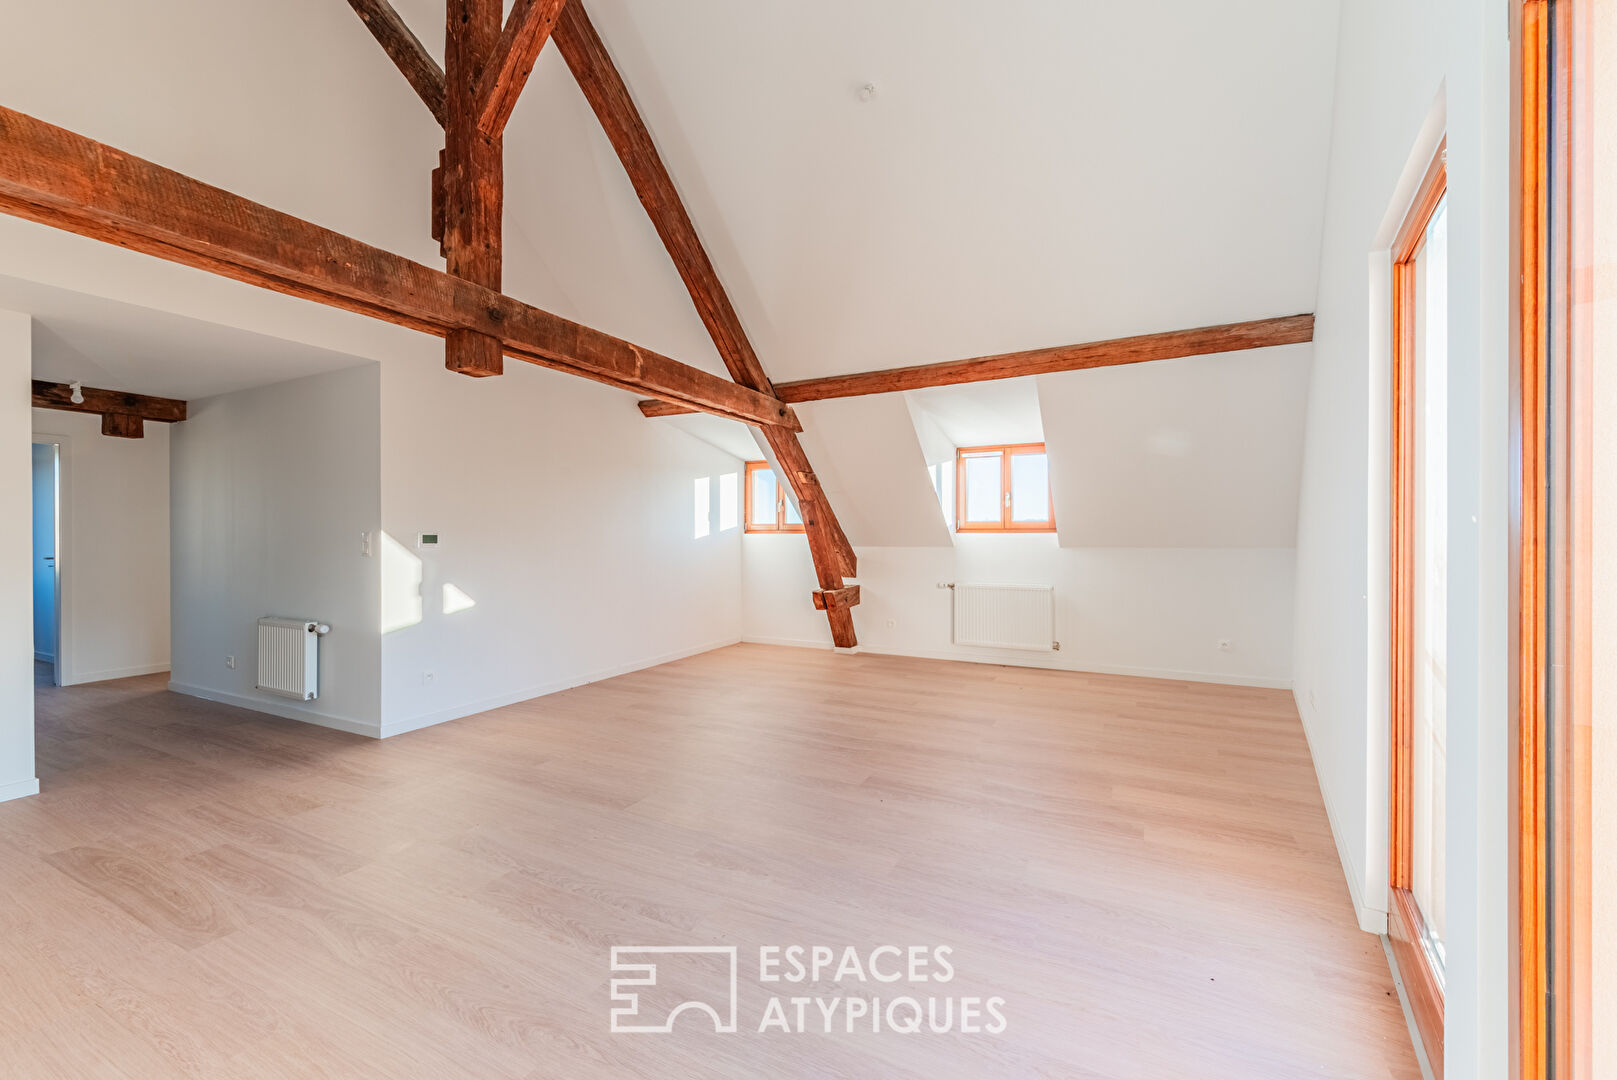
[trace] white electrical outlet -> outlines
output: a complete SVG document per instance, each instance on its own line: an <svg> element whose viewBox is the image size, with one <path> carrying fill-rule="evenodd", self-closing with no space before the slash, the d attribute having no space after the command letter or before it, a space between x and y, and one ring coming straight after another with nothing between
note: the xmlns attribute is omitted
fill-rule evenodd
<svg viewBox="0 0 1617 1080"><path fill-rule="evenodd" d="M894 629L896 626L896 620L892 619L886 619L885 625L887 629Z"/></svg>
<svg viewBox="0 0 1617 1080"><path fill-rule="evenodd" d="M364 557L371 557L373 553L371 535L369 531L363 531L361 534L360 554Z"/></svg>
<svg viewBox="0 0 1617 1080"><path fill-rule="evenodd" d="M424 684L432 684L435 680L435 672L429 670L423 672L422 679Z"/></svg>
<svg viewBox="0 0 1617 1080"><path fill-rule="evenodd" d="M1224 638L1218 640L1218 648L1220 651L1227 652L1231 651L1232 645L1231 639Z"/></svg>
<svg viewBox="0 0 1617 1080"><path fill-rule="evenodd" d="M227 668L232 670L236 669L236 657L233 655L228 655L225 659L225 664Z"/></svg>

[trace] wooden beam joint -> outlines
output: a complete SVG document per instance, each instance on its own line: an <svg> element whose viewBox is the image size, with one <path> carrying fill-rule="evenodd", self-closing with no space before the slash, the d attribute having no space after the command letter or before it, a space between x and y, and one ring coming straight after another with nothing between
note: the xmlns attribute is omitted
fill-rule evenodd
<svg viewBox="0 0 1617 1080"><path fill-rule="evenodd" d="M474 110L478 129L487 137L500 137L545 44L549 39L566 0L516 0L476 89Z"/></svg>
<svg viewBox="0 0 1617 1080"><path fill-rule="evenodd" d="M815 609L824 611L839 607L848 608L858 605L861 599L859 585L852 585L837 589L814 591L812 596Z"/></svg>
<svg viewBox="0 0 1617 1080"><path fill-rule="evenodd" d="M101 433L105 436L134 439L144 438L144 421L140 416L123 413L106 413L101 418Z"/></svg>
<svg viewBox="0 0 1617 1080"><path fill-rule="evenodd" d="M0 211L270 290L354 312L441 337L456 329L473 329L502 341L506 355L634 392L673 399L721 417L757 425L797 425L791 410L774 398L488 289L254 202L21 113L0 106Z"/></svg>

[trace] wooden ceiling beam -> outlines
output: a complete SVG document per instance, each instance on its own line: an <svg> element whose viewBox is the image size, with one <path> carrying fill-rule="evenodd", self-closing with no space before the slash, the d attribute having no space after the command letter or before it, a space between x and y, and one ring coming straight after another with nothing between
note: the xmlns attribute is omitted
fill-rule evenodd
<svg viewBox="0 0 1617 1080"><path fill-rule="evenodd" d="M487 137L500 138L545 43L549 40L558 17L567 0L516 0L499 39L486 66L477 89L477 126Z"/></svg>
<svg viewBox="0 0 1617 1080"><path fill-rule="evenodd" d="M73 401L74 389L72 384L32 380L32 407L101 415L103 435L128 438L143 438L145 420L168 423L183 422L187 415L187 402L179 400L83 386L79 387L80 402Z"/></svg>
<svg viewBox="0 0 1617 1080"><path fill-rule="evenodd" d="M773 397L771 385L626 84L590 20L582 0L571 0L563 7L551 36L604 129L677 269L716 348L737 383ZM822 592L838 592L844 588L843 577L856 575L856 557L794 432L777 426L765 426L762 430L796 498ZM837 646L850 647L857 643L847 604L826 609Z"/></svg>
<svg viewBox="0 0 1617 1080"><path fill-rule="evenodd" d="M266 288L440 336L466 329L500 339L505 355L621 388L687 404L701 411L752 424L797 426L790 409L771 397L488 289L254 202L21 113L0 106L0 211Z"/></svg>
<svg viewBox="0 0 1617 1080"><path fill-rule="evenodd" d="M434 209L443 216L434 223L449 274L498 292L502 287L503 239L503 139L479 129L479 83L501 37L502 0L447 0L445 42L445 147L434 182ZM475 378L503 374L503 350L498 336L462 328L446 335L446 368Z"/></svg>
<svg viewBox="0 0 1617 1080"><path fill-rule="evenodd" d="M787 382L774 385L775 396L788 404L1104 367L1309 342L1313 339L1314 317L1311 313L1259 320L924 365ZM690 411L659 401L641 403L641 411L648 417L675 415Z"/></svg>
<svg viewBox="0 0 1617 1080"><path fill-rule="evenodd" d="M446 124L445 74L388 0L349 0L350 5L441 125Z"/></svg>

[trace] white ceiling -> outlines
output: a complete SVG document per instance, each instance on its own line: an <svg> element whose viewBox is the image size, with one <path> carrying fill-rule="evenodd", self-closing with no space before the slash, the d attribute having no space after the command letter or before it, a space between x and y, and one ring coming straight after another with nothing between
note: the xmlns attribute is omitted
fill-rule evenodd
<svg viewBox="0 0 1617 1080"><path fill-rule="evenodd" d="M588 0L597 25L637 100L767 370L785 380L1309 311L1314 301L1332 102L1338 0L1162 0L1146 5L1095 0L828 0ZM0 43L0 101L269 205L438 266L428 228L428 181L442 133L346 4L325 0L223 5L212 0L17 5ZM1025 382L971 386L878 405L804 409L805 421L854 432L892 458L868 476L842 461L824 436L810 453L847 488L844 517L894 537L922 528L886 516L922 498L908 470L940 427L957 443L1021 440L1037 421L1053 456L1063 543L1291 543L1305 347L1276 374L1284 391L1243 412L1249 358L1204 358L1041 378L1031 396ZM545 50L507 131L506 292L708 370L723 371L669 258L554 47ZM248 304L206 275L170 267L131 276L126 251L97 260L19 229L1 228L0 273L155 306L158 294L182 297L188 315L253 327L259 334L162 314L0 290L0 306L40 307L42 374L73 378L92 368L129 388L190 398L354 362L316 342L380 358L437 343L294 300ZM395 0L430 49L442 45L443 0ZM691 430L741 456L755 457L739 430L694 422ZM1241 476L1273 496L1261 506L1210 498ZM873 480L890 468L905 470L897 496Z"/></svg>
<svg viewBox="0 0 1617 1080"><path fill-rule="evenodd" d="M591 14L633 93L770 375L785 380L1311 311L1315 294L1333 89L1338 0L1160 0L1144 7L1097 0L829 0L811 5L753 0L590 0ZM721 371L681 286L610 148L555 49L547 46L506 132L508 285L617 334ZM442 52L443 0L396 0L396 5L433 52ZM367 36L371 65L387 64Z"/></svg>
<svg viewBox="0 0 1617 1080"><path fill-rule="evenodd" d="M33 378L56 382L82 381L85 385L188 400L193 400L365 363L363 358L217 324L0 275L0 308L28 313L33 317Z"/></svg>
<svg viewBox="0 0 1617 1080"><path fill-rule="evenodd" d="M683 431L743 461L753 461L764 460L764 455L756 443L750 427L740 422L704 414L688 414L663 418L658 421Z"/></svg>
<svg viewBox="0 0 1617 1080"><path fill-rule="evenodd" d="M949 546L952 542L927 470L928 464L903 394L886 394L804 403L794 407L803 423L802 443L846 534L855 546L908 547Z"/></svg>
<svg viewBox="0 0 1617 1080"><path fill-rule="evenodd" d="M1305 405L1312 352L1309 344L1038 376L1060 540L1064 547L1293 547L1295 543Z"/></svg>
<svg viewBox="0 0 1617 1080"><path fill-rule="evenodd" d="M1337 0L1161 0L1145 6L1097 0L834 0L813 4L733 0L593 0L591 6L772 376L781 380L1311 311L1317 273L1333 88ZM553 50L547 49L506 141L515 155L535 154L531 182L560 208L574 209L599 186L590 159L553 151L573 148L570 116L584 109ZM533 242L568 259L583 254L580 219L568 233L549 215L520 219ZM574 268L552 261L558 279L575 284ZM855 93L867 81L877 88L869 103ZM436 0L411 0L431 14Z"/></svg>
<svg viewBox="0 0 1617 1080"><path fill-rule="evenodd" d="M1043 442L1043 422L1036 382L1033 376L980 383L938 387L906 392L913 406L926 414L954 447L964 447Z"/></svg>

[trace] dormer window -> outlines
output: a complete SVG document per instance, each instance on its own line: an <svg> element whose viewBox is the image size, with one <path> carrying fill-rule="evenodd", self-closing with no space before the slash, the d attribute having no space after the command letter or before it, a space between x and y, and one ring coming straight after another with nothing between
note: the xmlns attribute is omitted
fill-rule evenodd
<svg viewBox="0 0 1617 1080"><path fill-rule="evenodd" d="M1049 532L1055 530L1055 525L1046 451L1044 443L959 448L956 460L956 531L961 532Z"/></svg>

